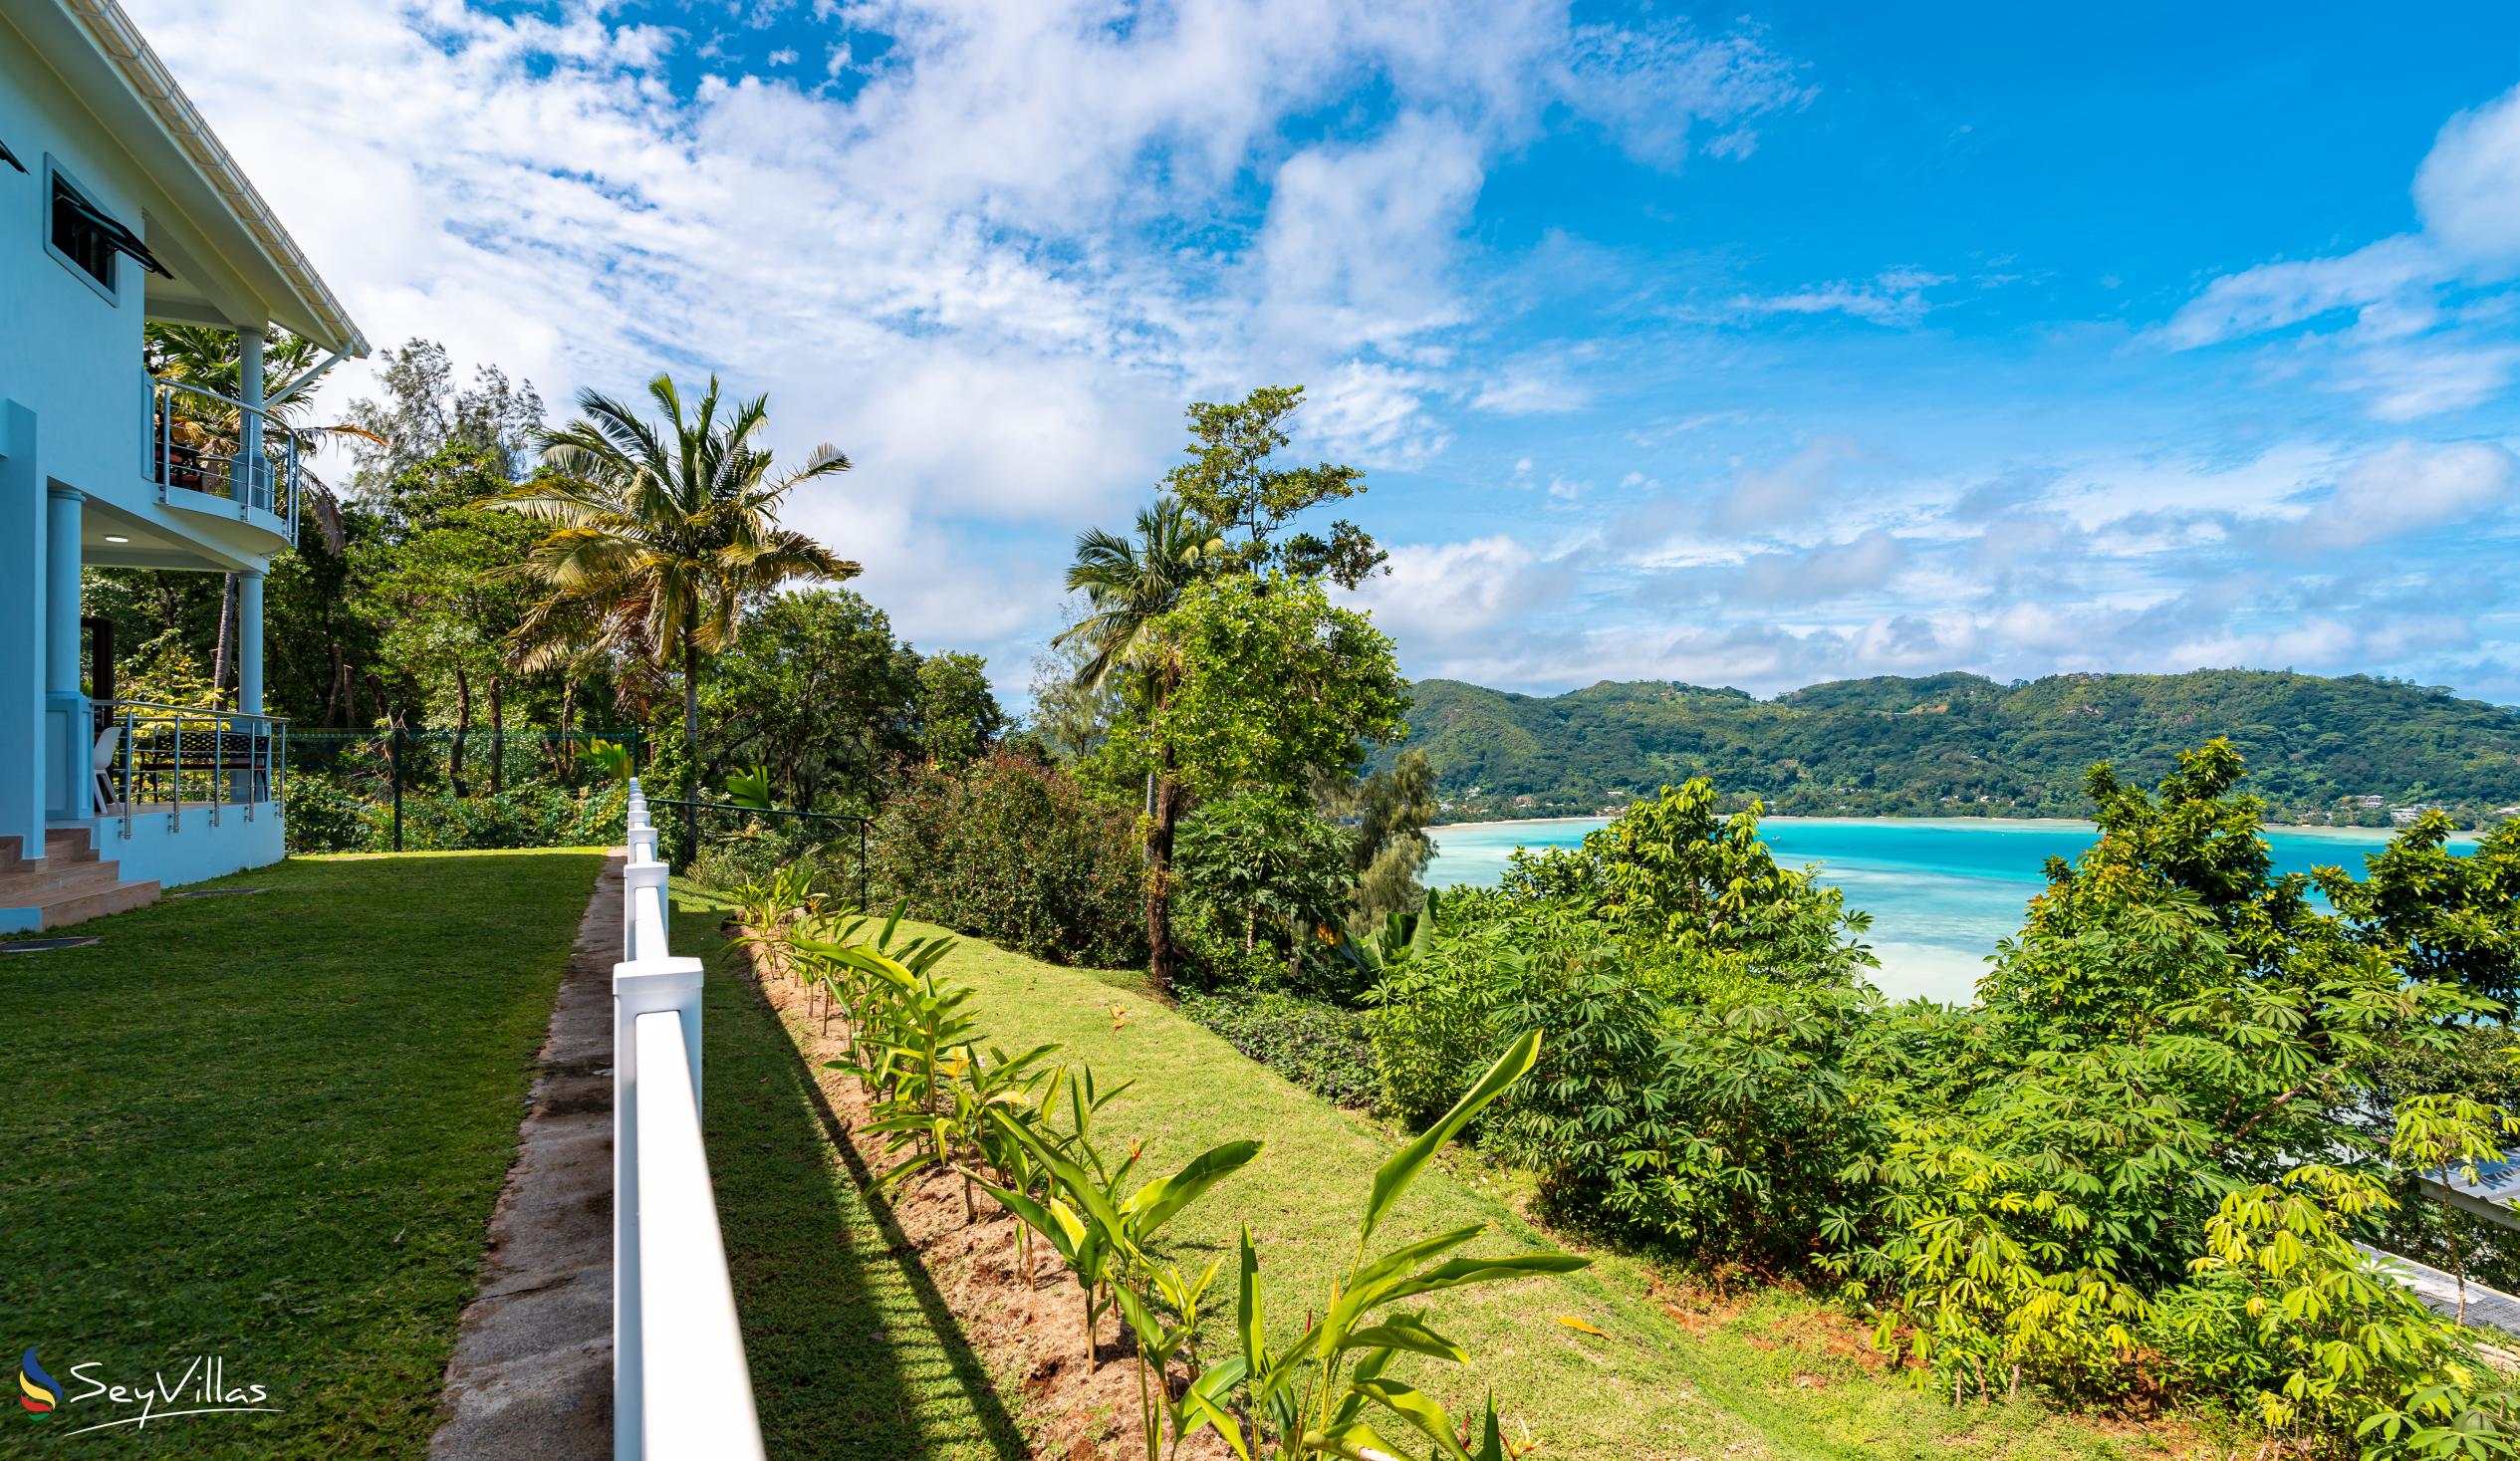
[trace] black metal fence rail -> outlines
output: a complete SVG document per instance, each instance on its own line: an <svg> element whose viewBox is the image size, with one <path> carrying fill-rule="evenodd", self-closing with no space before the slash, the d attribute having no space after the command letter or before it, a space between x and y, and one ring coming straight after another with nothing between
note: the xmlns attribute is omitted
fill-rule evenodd
<svg viewBox="0 0 2520 1461"><path fill-rule="evenodd" d="M626 746L635 766L643 749L637 729L558 731L475 727L462 731L434 727L358 730L292 730L287 743L287 769L292 775L315 774L331 779L344 794L380 813L389 810L391 851L405 851L405 799L409 794L435 794L477 799L495 791L511 792L534 788L588 789L605 786L612 780L593 759L596 742Z"/></svg>
<svg viewBox="0 0 2520 1461"><path fill-rule="evenodd" d="M857 906L863 910L869 906L870 882L869 842L873 819L865 815L824 813L772 808L764 808L695 799L648 797L650 807L672 807L684 809L688 816L702 812L735 813L748 818L779 818L805 822L854 826L857 844ZM686 862L697 848L684 846L678 853ZM685 839L686 844L697 842L694 837Z"/></svg>

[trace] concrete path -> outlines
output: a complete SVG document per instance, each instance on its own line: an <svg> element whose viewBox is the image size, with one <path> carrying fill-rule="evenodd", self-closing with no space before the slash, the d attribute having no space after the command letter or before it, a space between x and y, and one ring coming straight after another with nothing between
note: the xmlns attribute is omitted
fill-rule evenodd
<svg viewBox="0 0 2520 1461"><path fill-rule="evenodd" d="M480 1286L464 1314L428 1455L436 1461L602 1461L612 1455L612 971L620 956L624 855L617 852L605 862L559 994L521 1133L519 1152L493 1214Z"/></svg>
<svg viewBox="0 0 2520 1461"><path fill-rule="evenodd" d="M2458 1314L2459 1283L2454 1275L2395 1254L2359 1244L2355 1245L2365 1253L2380 1260L2429 1308L2448 1318ZM2491 1289L2472 1278L2466 1282L2465 1326L2495 1332L2507 1339L2520 1339L2520 1298Z"/></svg>

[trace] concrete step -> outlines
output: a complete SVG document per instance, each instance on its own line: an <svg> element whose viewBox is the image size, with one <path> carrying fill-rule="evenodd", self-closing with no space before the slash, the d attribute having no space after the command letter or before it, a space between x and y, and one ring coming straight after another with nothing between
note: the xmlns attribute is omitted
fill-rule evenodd
<svg viewBox="0 0 2520 1461"><path fill-rule="evenodd" d="M0 874L0 906L22 907L43 905L64 896L87 893L120 882L119 862L94 860L56 865L27 864L17 872Z"/></svg>
<svg viewBox="0 0 2520 1461"><path fill-rule="evenodd" d="M0 876L40 869L45 866L96 862L101 857L85 828L58 828L48 830L45 841L46 852L42 860L30 861L24 855L22 839L15 837L0 837Z"/></svg>
<svg viewBox="0 0 2520 1461"><path fill-rule="evenodd" d="M108 887L58 901L42 903L41 929L50 930L65 927L94 918L129 910L154 903L160 896L160 886L156 881L118 882Z"/></svg>

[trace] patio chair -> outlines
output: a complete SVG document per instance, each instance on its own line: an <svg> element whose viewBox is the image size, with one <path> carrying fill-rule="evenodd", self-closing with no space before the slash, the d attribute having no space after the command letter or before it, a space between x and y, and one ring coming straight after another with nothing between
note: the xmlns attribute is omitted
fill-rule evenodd
<svg viewBox="0 0 2520 1461"><path fill-rule="evenodd" d="M100 731L94 749L92 765L98 816L106 815L119 803L114 794L111 776L123 732L121 724L107 725Z"/></svg>

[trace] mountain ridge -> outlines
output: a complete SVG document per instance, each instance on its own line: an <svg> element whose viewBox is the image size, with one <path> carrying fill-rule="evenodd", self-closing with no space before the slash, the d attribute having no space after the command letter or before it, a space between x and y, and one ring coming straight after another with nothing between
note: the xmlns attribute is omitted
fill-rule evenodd
<svg viewBox="0 0 2520 1461"><path fill-rule="evenodd" d="M2204 670L2165 675L2081 672L2008 683L1967 672L1827 681L1762 700L1738 689L1664 681L1603 681L1555 696L1535 696L1436 677L1416 682L1408 739L1376 755L1381 765L1408 746L1428 753L1448 819L1581 815L1609 811L1665 783L1706 775L1735 807L1756 800L1781 815L2081 817L2091 810L2083 789L2087 767L2105 759L2133 780L2153 781L2171 769L2176 751L2228 735L2250 761L2249 790L2266 799L2271 818L2293 823L2386 827L2431 805L2474 827L2520 807L2520 709L2456 696L2445 688L2372 676L2323 677L2286 671Z"/></svg>

